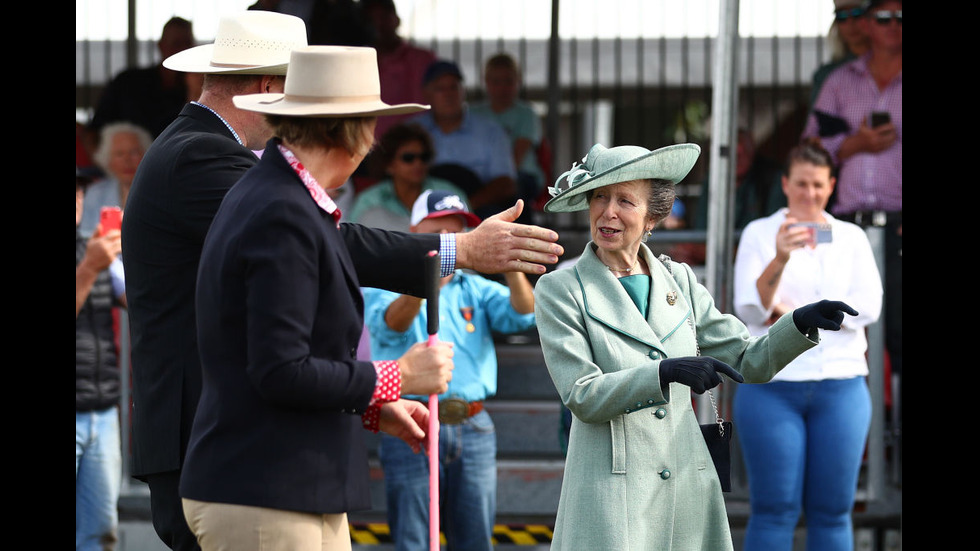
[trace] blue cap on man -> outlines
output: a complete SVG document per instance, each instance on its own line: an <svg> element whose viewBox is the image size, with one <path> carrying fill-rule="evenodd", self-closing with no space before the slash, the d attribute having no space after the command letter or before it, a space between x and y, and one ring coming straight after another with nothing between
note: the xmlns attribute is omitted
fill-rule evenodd
<svg viewBox="0 0 980 551"><path fill-rule="evenodd" d="M445 75L453 75L461 81L463 80L462 72L457 64L448 60L440 59L431 63L426 70L423 76L423 86L427 85L434 80Z"/></svg>

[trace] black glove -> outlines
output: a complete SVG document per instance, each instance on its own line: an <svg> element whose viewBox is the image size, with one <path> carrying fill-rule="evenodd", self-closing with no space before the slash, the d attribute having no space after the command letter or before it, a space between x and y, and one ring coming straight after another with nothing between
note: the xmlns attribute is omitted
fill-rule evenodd
<svg viewBox="0 0 980 551"><path fill-rule="evenodd" d="M821 300L821 301L798 308L793 312L793 321L801 333L808 334L812 328L826 329L835 331L840 330L845 313L855 316L859 313L845 303L840 301Z"/></svg>
<svg viewBox="0 0 980 551"><path fill-rule="evenodd" d="M659 375L662 388L666 388L670 382L677 382L687 385L697 394L701 394L723 382L719 373L723 373L733 380L740 383L744 382L743 376L728 365L721 361L711 357L703 356L670 358L661 361Z"/></svg>

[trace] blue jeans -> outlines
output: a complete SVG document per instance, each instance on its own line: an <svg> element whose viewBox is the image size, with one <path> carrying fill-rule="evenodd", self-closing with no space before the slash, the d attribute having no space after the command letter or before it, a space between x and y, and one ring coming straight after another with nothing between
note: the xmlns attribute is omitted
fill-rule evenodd
<svg viewBox="0 0 980 551"><path fill-rule="evenodd" d="M486 411L482 411L458 425L441 425L439 437L440 483L440 523L450 551L492 551L491 541L496 509L496 435L492 420ZM428 458L424 453L414 454L404 442L397 438L382 434L379 455L384 472L388 521L396 551L415 551L429 549L429 475Z"/></svg>
<svg viewBox="0 0 980 551"><path fill-rule="evenodd" d="M853 550L854 540L851 518L859 473L870 426L871 400L865 377L798 382L776 381L764 384L739 385L735 393L733 417L747 468L751 510L744 542L744 551L775 551L792 549L794 532L802 510L806 520L808 550L830 551Z"/></svg>
<svg viewBox="0 0 980 551"><path fill-rule="evenodd" d="M121 456L119 419L117 406L102 410L76 413L76 550L99 550L112 549L117 542L118 519L117 506L121 480Z"/></svg>

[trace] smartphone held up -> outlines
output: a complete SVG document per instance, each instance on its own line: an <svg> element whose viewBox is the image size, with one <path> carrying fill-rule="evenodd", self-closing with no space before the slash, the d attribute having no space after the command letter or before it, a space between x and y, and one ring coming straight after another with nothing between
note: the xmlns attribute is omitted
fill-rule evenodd
<svg viewBox="0 0 980 551"><path fill-rule="evenodd" d="M105 206L101 208L100 215L100 227L101 225L100 235L104 235L113 230L121 230L121 222L122 212L121 208L113 206Z"/></svg>
<svg viewBox="0 0 980 551"><path fill-rule="evenodd" d="M870 113L868 122L871 128L876 128L882 125L887 124L891 122L890 114L885 111L874 111Z"/></svg>
<svg viewBox="0 0 980 551"><path fill-rule="evenodd" d="M832 229L831 225L827 223L806 222L804 223L797 223L790 226L791 228L798 227L802 227L807 228L809 235L807 239L807 245L813 247L820 243L832 243Z"/></svg>

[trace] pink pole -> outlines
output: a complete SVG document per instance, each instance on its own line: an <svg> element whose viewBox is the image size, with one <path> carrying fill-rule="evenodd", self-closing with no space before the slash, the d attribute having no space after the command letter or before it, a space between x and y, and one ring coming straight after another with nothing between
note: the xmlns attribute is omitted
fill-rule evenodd
<svg viewBox="0 0 980 551"><path fill-rule="evenodd" d="M439 436L440 432L438 395L431 393L428 400L429 418L428 433L429 437L428 446L429 468L429 538L431 551L440 551L440 519L439 498L440 494L439 479ZM436 335L430 335L428 343L431 347L436 341Z"/></svg>
<svg viewBox="0 0 980 551"><path fill-rule="evenodd" d="M430 551L440 551L439 466L439 456L438 449L440 428L438 394L430 394L428 399L429 419L428 428L429 492L429 533ZM428 346L433 346L438 342L437 335L439 326L440 256L438 252L433 250L427 253L425 281L426 285Z"/></svg>

